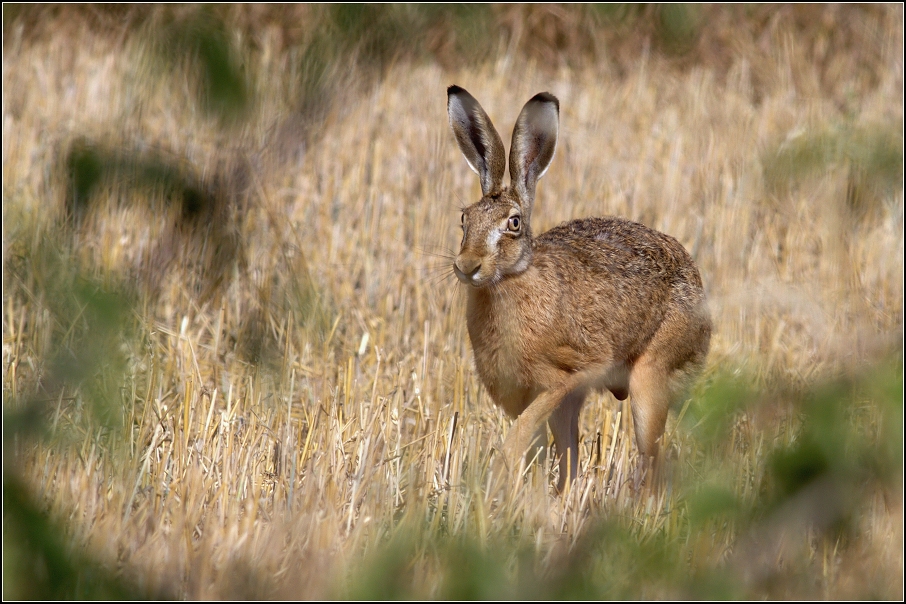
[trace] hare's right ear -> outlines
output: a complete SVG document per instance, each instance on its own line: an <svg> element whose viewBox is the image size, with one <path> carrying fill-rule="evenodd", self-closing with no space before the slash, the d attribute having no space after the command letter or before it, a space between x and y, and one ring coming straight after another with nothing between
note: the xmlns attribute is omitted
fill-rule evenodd
<svg viewBox="0 0 906 604"><path fill-rule="evenodd" d="M461 87L454 85L447 88L449 121L460 149L470 166L480 177L482 194L486 196L500 191L503 187L502 183L506 164L506 156L502 141L487 115L476 99Z"/></svg>
<svg viewBox="0 0 906 604"><path fill-rule="evenodd" d="M559 100L549 93L544 92L536 95L526 103L517 120L513 134L509 160L512 185L524 206L524 214L529 215L534 200L537 181L544 175L554 155L558 136L559 116Z"/></svg>

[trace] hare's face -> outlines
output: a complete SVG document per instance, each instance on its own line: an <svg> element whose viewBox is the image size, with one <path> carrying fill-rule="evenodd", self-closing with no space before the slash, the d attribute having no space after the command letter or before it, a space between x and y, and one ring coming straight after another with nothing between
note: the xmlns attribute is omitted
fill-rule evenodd
<svg viewBox="0 0 906 604"><path fill-rule="evenodd" d="M454 272L462 283L476 287L496 284L503 277L524 272L531 262L531 238L528 222L518 201L507 189L498 194L486 197L464 210L462 216L463 237L460 251L453 264Z"/></svg>
<svg viewBox="0 0 906 604"><path fill-rule="evenodd" d="M462 216L463 238L460 251L454 262L454 272L460 281L474 287L493 286L505 277L522 273L529 268L532 257L532 244L529 219L535 195L536 183L546 171L554 155L559 122L559 102L550 93L539 93L527 102L520 113L514 128L509 160L511 187L504 187L503 179L507 163L505 149L499 135L479 103L465 90L457 86L450 86L447 91L450 124L459 147L472 170L479 176L483 195L479 202L465 209Z"/></svg>

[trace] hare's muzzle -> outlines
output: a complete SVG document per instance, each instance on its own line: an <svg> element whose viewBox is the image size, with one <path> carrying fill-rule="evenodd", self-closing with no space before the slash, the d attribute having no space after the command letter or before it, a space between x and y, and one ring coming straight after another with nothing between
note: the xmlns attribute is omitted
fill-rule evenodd
<svg viewBox="0 0 906 604"><path fill-rule="evenodd" d="M481 258L470 254L462 253L458 255L453 264L454 273L461 282L468 285L477 286L481 284L480 271L482 265Z"/></svg>

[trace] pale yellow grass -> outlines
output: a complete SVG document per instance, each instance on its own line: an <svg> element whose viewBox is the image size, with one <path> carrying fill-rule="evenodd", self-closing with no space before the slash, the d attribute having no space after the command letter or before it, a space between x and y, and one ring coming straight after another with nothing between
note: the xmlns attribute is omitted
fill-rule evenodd
<svg viewBox="0 0 906 604"><path fill-rule="evenodd" d="M555 72L508 55L491 65L450 74L432 65L400 65L368 91L343 95L328 113L321 136L282 156L272 148L289 111L279 60L258 66L260 103L253 117L235 130L223 129L194 111L192 97L178 82L150 74L140 45L95 39L54 39L4 53L3 166L4 257L24 233L40 233L61 210L59 184L48 166L76 136L157 146L179 154L202 174L224 157L237 157L251 166L253 202L237 222L249 262L217 302L196 300L178 263L166 275L159 297L139 319L143 344L130 347L130 370L125 386L127 436L115 455L96 432L60 448L45 443L23 446L21 474L42 500L66 520L74 542L132 576L181 598L346 595L336 587L398 526L436 528L486 541L502 534L533 546L543 561L555 559L600 515L628 515L645 531L680 538L672 491L638 497L626 484L636 456L627 407L608 396L593 397L581 416L581 481L562 499L552 496L548 465L530 467L527 482L486 472L511 425L481 389L471 362L461 294L449 268L459 240L459 209L479 198L478 181L457 151L447 123L445 87L456 82L479 98L506 141L522 103L544 89L561 99L561 134L553 165L540 183L532 227L538 232L575 217L618 214L671 234L692 252L701 270L714 319L714 337L702 384L717 373L738 371L766 387L779 381L806 386L845 369L869 364L901 343L903 319L903 186L883 196L871 216L855 221L844 212L847 171L830 169L778 194L765 181L762 158L788 142L835 124L902 129L902 30L888 47L886 78L876 89L861 91L853 115L844 115L833 100L804 95L790 65L802 70L791 38L771 50L777 77L755 95L747 62L741 58L721 82L708 70L672 71L647 56L621 80L593 67ZM111 198L82 226L75 251L79 264L114 282L152 259L154 243L169 232L176 212ZM270 370L256 368L237 353L235 343L241 321L286 287L287 271L307 267L323 300L323 331L264 309L264 330L280 354ZM52 327L31 302L4 294L4 398L33 389ZM902 502L865 510L859 560L888 579L902 568ZM818 552L831 567L817 596L829 597L858 579L832 552ZM756 492L763 461L728 442L725 453L751 465L736 481L739 494ZM414 593L431 597L443 572L426 555L413 561ZM666 446L668 463L680 465L697 452L672 416ZM689 545L690 558L717 563L731 549L731 533L713 542ZM74 402L54 403L53 426L78 430ZM772 425L763 432L739 428L747 451L785 431Z"/></svg>

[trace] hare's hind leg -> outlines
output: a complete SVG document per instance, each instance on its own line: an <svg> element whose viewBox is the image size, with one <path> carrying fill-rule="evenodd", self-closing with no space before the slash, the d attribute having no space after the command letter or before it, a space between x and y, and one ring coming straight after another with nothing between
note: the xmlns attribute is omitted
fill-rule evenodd
<svg viewBox="0 0 906 604"><path fill-rule="evenodd" d="M673 372L663 367L656 358L646 358L644 354L639 360L633 370L630 379L630 402L637 444L640 454L640 459L632 474L633 489L638 491L643 483L647 486L656 489L659 482L658 471L660 465L657 460L661 438L664 433L668 411L674 395L674 379Z"/></svg>
<svg viewBox="0 0 906 604"><path fill-rule="evenodd" d="M637 360L631 372L629 382L629 393L638 449L642 455L640 473L658 470L657 459L661 440L664 434L669 407L682 395L691 377L700 366L707 351L710 334L710 325L691 321L685 315L674 315L667 317L646 351Z"/></svg>
<svg viewBox="0 0 906 604"><path fill-rule="evenodd" d="M658 454L659 441L664 432L668 412L672 397L672 372L660 366L656 359L647 359L644 354L638 361L633 369L630 379L630 401L638 449L644 456L656 458Z"/></svg>
<svg viewBox="0 0 906 604"><path fill-rule="evenodd" d="M645 351L636 361L631 371L629 381L629 392L638 448L643 455L656 459L658 453L659 441L663 435L670 405L680 397L692 376L701 365L707 352L710 336L710 323L705 316L700 316L694 313L673 311L668 314Z"/></svg>
<svg viewBox="0 0 906 604"><path fill-rule="evenodd" d="M547 447L548 441L547 426L542 423L537 428L534 436L530 444L526 453L526 464L536 462L543 465L547 457Z"/></svg>

